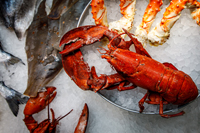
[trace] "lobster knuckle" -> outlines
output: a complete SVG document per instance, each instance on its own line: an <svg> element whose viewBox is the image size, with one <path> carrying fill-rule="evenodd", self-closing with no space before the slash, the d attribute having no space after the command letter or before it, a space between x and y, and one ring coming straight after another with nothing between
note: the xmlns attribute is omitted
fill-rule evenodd
<svg viewBox="0 0 200 133"><path fill-rule="evenodd" d="M93 91L97 92L99 90L105 85L106 81L106 75L102 75L99 77L95 78L89 81L91 82L88 84L90 84Z"/></svg>

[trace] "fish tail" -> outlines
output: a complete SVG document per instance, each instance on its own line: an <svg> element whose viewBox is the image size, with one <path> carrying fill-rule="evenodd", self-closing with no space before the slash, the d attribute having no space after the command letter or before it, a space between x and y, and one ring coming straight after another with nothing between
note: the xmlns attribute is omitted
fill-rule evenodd
<svg viewBox="0 0 200 133"><path fill-rule="evenodd" d="M12 94L11 96L5 98L12 112L15 116L17 116L19 108L19 104L23 104L27 102L29 98L30 97L25 96L19 92L11 88L9 88L6 86L5 86L4 82L1 81L2 85L6 87L10 90L11 90Z"/></svg>
<svg viewBox="0 0 200 133"><path fill-rule="evenodd" d="M13 65L19 62L23 64L24 65L26 64L19 58L11 54L10 53L11 57L10 60L7 61L7 65Z"/></svg>

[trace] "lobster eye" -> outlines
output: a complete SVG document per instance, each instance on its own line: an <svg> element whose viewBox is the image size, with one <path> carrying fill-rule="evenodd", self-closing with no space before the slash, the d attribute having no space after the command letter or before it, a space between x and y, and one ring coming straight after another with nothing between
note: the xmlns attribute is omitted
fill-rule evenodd
<svg viewBox="0 0 200 133"><path fill-rule="evenodd" d="M112 54L109 55L111 56L109 57L114 58L114 55Z"/></svg>

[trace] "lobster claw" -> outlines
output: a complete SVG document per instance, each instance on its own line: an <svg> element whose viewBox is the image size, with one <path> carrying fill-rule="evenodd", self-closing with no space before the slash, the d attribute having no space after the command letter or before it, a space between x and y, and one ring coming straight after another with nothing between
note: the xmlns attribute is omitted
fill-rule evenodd
<svg viewBox="0 0 200 133"><path fill-rule="evenodd" d="M84 107L81 114L77 125L75 129L74 133L85 133L87 126L88 122L89 112L88 105L85 103Z"/></svg>
<svg viewBox="0 0 200 133"><path fill-rule="evenodd" d="M73 29L72 30L67 32L62 38L60 42L60 46L64 46L63 50L59 53L62 54L62 61L63 67L65 71L71 78L76 84L78 86L83 90L92 90L97 91L105 84L104 82L104 78L102 75L101 77L93 76L95 75L93 71L91 70L90 72L90 68L89 65L85 62L84 62L82 53L79 49L85 45L88 45L94 43L98 41L104 37L106 37L110 40L113 40L112 46L118 46L116 45L124 46L125 42L121 37L116 37L114 36L119 35L114 31L110 31L107 27L101 26L91 25L87 25L89 26L84 26ZM96 82L94 86L91 85L94 84L90 79L92 75L94 79L93 81L94 81L100 82L99 81L99 77L101 79L101 82L96 86ZM103 82L102 84L100 83Z"/></svg>
<svg viewBox="0 0 200 133"><path fill-rule="evenodd" d="M52 101L55 97L57 93L55 90L57 89L54 87L46 87L47 91L43 92L39 92L37 96L38 97L31 97L28 101L25 107L24 112L25 115L31 115L39 112L45 108L48 104L52 102Z"/></svg>
<svg viewBox="0 0 200 133"><path fill-rule="evenodd" d="M60 46L64 45L65 43L64 50L59 53L61 54L65 54L65 55L84 46L85 45L91 44L99 40L103 37L104 33L109 29L107 27L91 25L87 25L89 26L84 26L76 28L66 33L62 38L60 42Z"/></svg>

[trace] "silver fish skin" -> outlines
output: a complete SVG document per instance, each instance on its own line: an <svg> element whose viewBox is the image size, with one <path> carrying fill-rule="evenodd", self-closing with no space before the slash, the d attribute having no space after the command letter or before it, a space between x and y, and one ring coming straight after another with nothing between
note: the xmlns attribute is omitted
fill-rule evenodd
<svg viewBox="0 0 200 133"><path fill-rule="evenodd" d="M6 86L3 81L0 81L0 94L4 97L8 104L12 112L15 116L17 116L19 108L19 104L24 104L28 101L29 97L25 96L19 92L13 89Z"/></svg>
<svg viewBox="0 0 200 133"><path fill-rule="evenodd" d="M33 18L35 14L37 11L39 5L42 0L0 0L0 16L4 23L7 28L14 29L15 33L19 40L21 40L25 35L25 33L28 28L33 20Z"/></svg>
<svg viewBox="0 0 200 133"><path fill-rule="evenodd" d="M19 9L20 9L23 2L23 0L0 0L0 10L2 14L6 27L11 28L14 26L14 17L15 13L19 11Z"/></svg>
<svg viewBox="0 0 200 133"><path fill-rule="evenodd" d="M37 13L38 6L39 6L42 0L23 0L23 2L21 6L20 10L18 10L18 13L17 11L14 17L14 25L13 27L17 36L19 39L20 40L24 37L27 29L28 29L32 22L35 14Z"/></svg>
<svg viewBox="0 0 200 133"><path fill-rule="evenodd" d="M24 65L25 65L20 58L16 57L13 55L3 50L2 46L1 45L1 41L0 44L0 63L3 62L7 64L5 65L14 65L16 63L20 62Z"/></svg>

